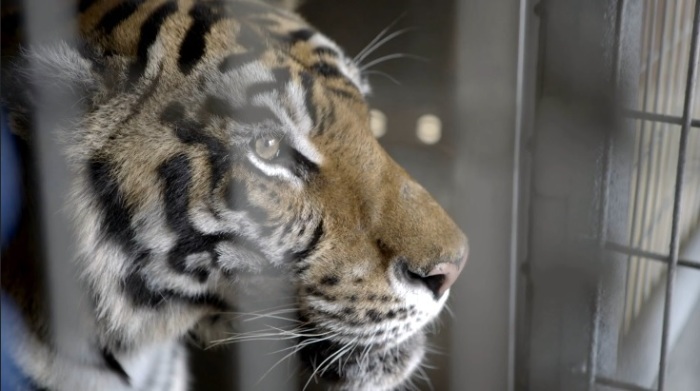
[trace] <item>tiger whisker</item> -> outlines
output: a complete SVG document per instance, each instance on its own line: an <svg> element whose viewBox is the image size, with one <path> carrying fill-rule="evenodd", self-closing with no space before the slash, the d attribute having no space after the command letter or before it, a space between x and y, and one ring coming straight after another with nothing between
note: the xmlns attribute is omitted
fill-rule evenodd
<svg viewBox="0 0 700 391"><path fill-rule="evenodd" d="M353 59L353 62L358 63L357 59L361 56L373 45L380 39L408 13L404 12L395 19L386 27L377 34Z"/></svg>
<svg viewBox="0 0 700 391"><path fill-rule="evenodd" d="M354 345L354 341L347 343L343 348L339 349L339 351L334 354L335 358L327 363L324 367L320 368L318 369L320 369L318 373L322 376L330 367L334 362L341 362L339 361L343 358L342 357L349 353Z"/></svg>
<svg viewBox="0 0 700 391"><path fill-rule="evenodd" d="M267 329L251 331L247 332L239 333L232 333L234 338L240 337L262 335L266 336L270 335L291 336L307 336L302 332L308 331L312 331L312 329L285 330L277 328L274 328L266 324Z"/></svg>
<svg viewBox="0 0 700 391"><path fill-rule="evenodd" d="M444 350L439 348L434 345L428 344L426 344L424 348L426 352L430 354L441 355L445 355L445 354Z"/></svg>
<svg viewBox="0 0 700 391"><path fill-rule="evenodd" d="M285 330L277 328L273 326L268 326L283 333L297 336L298 337L308 337L321 336L330 334L333 332L329 331L324 333L312 334L300 334L295 330ZM316 330L312 328L313 329L299 330L300 331L316 331Z"/></svg>
<svg viewBox="0 0 700 391"><path fill-rule="evenodd" d="M282 316L279 314L291 313L295 313L298 311L295 307L294 309L280 310L276 311L266 314L251 314L251 317L242 321L244 322L248 322L263 318L268 318L284 320L297 323L303 323L299 319Z"/></svg>
<svg viewBox="0 0 700 391"><path fill-rule="evenodd" d="M358 58L357 57L354 61L361 66L361 64L364 59L383 45L396 38L410 31L414 30L416 29L412 27L404 28L405 29L398 30L390 34L379 41L370 48Z"/></svg>
<svg viewBox="0 0 700 391"><path fill-rule="evenodd" d="M345 366L347 366L348 362L347 358L351 357L355 350L359 345L359 342L355 342L353 347L351 350L346 356ZM339 374L342 374L344 365L343 364L339 359L339 371L338 369Z"/></svg>
<svg viewBox="0 0 700 391"><path fill-rule="evenodd" d="M366 74L377 74L381 76L383 76L395 83L397 85L402 85L399 81L388 74L384 72L376 70L367 70L363 73Z"/></svg>
<svg viewBox="0 0 700 391"><path fill-rule="evenodd" d="M281 316L277 315L277 313L281 314L286 312L275 311L275 312L267 314L254 313L238 312L228 312L224 314L236 316L234 317L238 318L243 317L248 317L250 318L243 319L242 322L248 322L256 320L263 318L274 319L282 320L297 323L302 323L300 320L293 318ZM297 310L284 310L287 312L294 312Z"/></svg>
<svg viewBox="0 0 700 391"><path fill-rule="evenodd" d="M330 339L339 335L334 333L335 334L325 336L321 335L324 338L311 338L308 340L303 341L295 345L283 348L276 351L269 353L271 354L275 354L283 352L291 349L295 349L295 352L308 345Z"/></svg>
<svg viewBox="0 0 700 391"><path fill-rule="evenodd" d="M396 53L383 56L368 63L359 68L362 73L367 70L371 67L390 60L402 58L407 58L427 62L430 60L426 58L421 56L419 56L406 53Z"/></svg>
<svg viewBox="0 0 700 391"><path fill-rule="evenodd" d="M266 371L256 383L257 385L277 366L288 358L292 356L307 345L323 341L331 338L337 336L337 334L335 334L322 338L313 338L298 344L291 347L285 348L272 353L274 354L288 350L293 348L292 352L288 353L280 359Z"/></svg>
<svg viewBox="0 0 700 391"><path fill-rule="evenodd" d="M346 346L340 349L328 357L317 366L316 366L314 370L307 381L302 389L302 391L306 390L310 383L315 377L317 373L322 374L319 370L324 367L327 362L331 362L327 365L335 361L334 358L339 355L343 356L342 355L351 344L347 344Z"/></svg>
<svg viewBox="0 0 700 391"><path fill-rule="evenodd" d="M215 340L211 342L210 347L226 343L261 340L285 340L303 337L313 337L319 334L305 334L304 331L313 331L313 329L285 330L274 327L273 326L265 325L268 329L243 333L239 333L231 337ZM276 332L270 332L266 330L273 330Z"/></svg>
<svg viewBox="0 0 700 391"><path fill-rule="evenodd" d="M450 316L450 317L454 319L455 317L455 315L453 311L447 302L446 302L444 306L444 307L446 311Z"/></svg>
<svg viewBox="0 0 700 391"><path fill-rule="evenodd" d="M267 311L285 309L295 309L297 308L294 304L286 303L288 304L284 304L263 308L251 311L246 312L249 313L254 313L254 314L266 312ZM220 311L215 313L223 315L231 313L235 313L237 312L235 311ZM243 313L239 311L236 313Z"/></svg>
<svg viewBox="0 0 700 391"><path fill-rule="evenodd" d="M363 351L360 356L360 360L357 361L359 362L361 367L364 367L365 365L365 361L369 359L369 350L371 346L370 345L366 345L364 350Z"/></svg>
<svg viewBox="0 0 700 391"><path fill-rule="evenodd" d="M431 391L435 391L429 376L426 371L424 365L419 365L416 369L415 373L417 377L424 381L428 386Z"/></svg>

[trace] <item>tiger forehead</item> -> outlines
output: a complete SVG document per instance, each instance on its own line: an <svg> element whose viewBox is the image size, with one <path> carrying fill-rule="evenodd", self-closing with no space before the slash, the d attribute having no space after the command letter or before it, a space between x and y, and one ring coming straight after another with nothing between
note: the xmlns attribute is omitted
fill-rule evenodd
<svg viewBox="0 0 700 391"><path fill-rule="evenodd" d="M136 76L142 74L153 56L152 47L158 47L160 53L169 53L167 62L171 64L174 56L180 72L187 75L196 70L198 66L220 57L226 57L220 68L225 71L228 64L240 65L252 59L260 59L268 51L273 51L280 57L288 57L311 70L317 71L325 76L342 76L353 83L363 95L369 91L357 67L334 42L311 28L297 15L258 3L245 1L216 1L200 2L188 0L152 1L124 1L104 0L104 6L96 7L97 1L84 1L80 3L80 30L85 37L103 47L104 51L136 58L134 67Z"/></svg>

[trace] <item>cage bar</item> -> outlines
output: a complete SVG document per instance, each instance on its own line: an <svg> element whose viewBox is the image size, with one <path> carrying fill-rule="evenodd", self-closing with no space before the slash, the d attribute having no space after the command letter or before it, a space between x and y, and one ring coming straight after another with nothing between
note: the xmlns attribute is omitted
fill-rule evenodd
<svg viewBox="0 0 700 391"><path fill-rule="evenodd" d="M613 150L612 136L609 131L605 136L602 167L602 182L599 190L598 221L599 225L598 240L598 259L602 262L605 258L605 245L608 234L608 204L611 173L610 163ZM588 391L595 391L598 361L598 347L600 334L602 283L598 280L592 304L592 320L587 361L586 363ZM615 28L612 67L612 81L616 95L618 94L621 75L622 26L625 22L624 18L625 0L618 0L616 5Z"/></svg>
<svg viewBox="0 0 700 391"><path fill-rule="evenodd" d="M670 261L670 257L666 255L634 248L620 244L611 242L607 242L605 245L606 250L639 257L668 264ZM678 266L700 269L700 262L684 259L678 259Z"/></svg>
<svg viewBox="0 0 700 391"><path fill-rule="evenodd" d="M636 119L649 121L660 122L668 124L683 125L683 118L681 117L670 115L646 112L638 110L631 109L627 109L622 112L623 116L633 119ZM700 128L700 119L691 119L690 126L696 128Z"/></svg>
<svg viewBox="0 0 700 391"><path fill-rule="evenodd" d="M663 391L665 387L666 375L669 350L669 324L672 305L674 283L679 258L680 236L680 212L687 151L691 120L691 113L694 103L697 81L698 51L698 44L700 32L700 1L696 1L695 8L686 86L684 99L683 120L679 149L675 191L670 250L670 261L667 274L666 296L664 306L662 333L661 356L659 367L659 375L658 387L659 391Z"/></svg>

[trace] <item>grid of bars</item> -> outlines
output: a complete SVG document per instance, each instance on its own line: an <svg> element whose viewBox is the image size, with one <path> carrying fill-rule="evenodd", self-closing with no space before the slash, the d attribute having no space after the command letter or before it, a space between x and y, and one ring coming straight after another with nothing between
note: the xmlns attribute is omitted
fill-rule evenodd
<svg viewBox="0 0 700 391"><path fill-rule="evenodd" d="M700 228L700 111L697 82L700 33L700 0L645 0L641 41L642 45L638 107L624 111L625 116L636 121L635 144L629 210L630 215L628 244L604 243L606 249L627 255L628 269L626 285L624 318L622 324L623 334L628 330L654 288L665 278L666 284L662 331L662 337L657 390L663 391L665 387L669 347L669 323L676 270L678 266L700 269L700 261L679 259L679 248L692 232ZM596 319L592 332L592 347L589 359L589 390L601 385L622 390L651 391L652 389L596 375L595 354L598 328ZM617 33L623 21L624 0L618 0ZM616 46L615 75L619 75L620 37L618 33Z"/></svg>
<svg viewBox="0 0 700 391"><path fill-rule="evenodd" d="M638 119L635 145L631 192L629 207L629 247L652 253L664 253L670 240L675 173L681 133L679 125L660 120ZM682 1L657 0L645 2L642 32L642 66L639 78L640 91L638 104L641 112L673 116L679 115L683 109L683 90L689 62L693 1ZM630 254L623 326L625 332L639 313L643 304L665 274L666 265L658 262L650 262L643 256ZM693 231L700 215L698 192L692 190L700 188L700 170L695 169L700 158L699 148L700 136L693 130L689 136L686 174L679 231L682 242ZM700 112L700 106L696 100L693 114Z"/></svg>

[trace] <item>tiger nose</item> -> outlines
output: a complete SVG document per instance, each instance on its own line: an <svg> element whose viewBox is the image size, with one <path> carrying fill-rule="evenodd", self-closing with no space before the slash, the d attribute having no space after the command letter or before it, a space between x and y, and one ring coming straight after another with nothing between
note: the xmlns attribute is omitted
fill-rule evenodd
<svg viewBox="0 0 700 391"><path fill-rule="evenodd" d="M454 263L441 263L437 265L429 272L425 278L427 280L426 283L437 299L440 297L454 284L460 274L466 262L466 256L456 264ZM433 282L429 280L435 280Z"/></svg>
<svg viewBox="0 0 700 391"><path fill-rule="evenodd" d="M467 257L466 255L456 262L443 262L436 265L426 273L422 273L418 270L414 271L407 267L404 271L405 276L410 282L424 285L432 292L436 300L440 298L455 282L466 264Z"/></svg>

